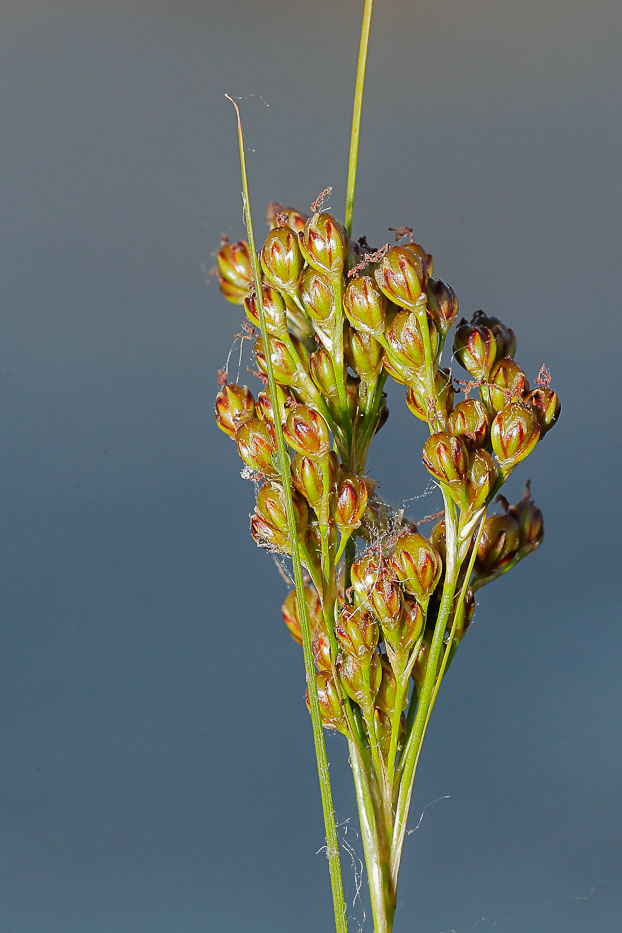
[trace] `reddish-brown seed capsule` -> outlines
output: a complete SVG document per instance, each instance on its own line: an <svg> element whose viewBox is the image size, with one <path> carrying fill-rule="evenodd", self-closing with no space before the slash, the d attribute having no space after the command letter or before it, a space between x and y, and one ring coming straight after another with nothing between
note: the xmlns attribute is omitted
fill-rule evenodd
<svg viewBox="0 0 622 933"><path fill-rule="evenodd" d="M307 607L307 611L312 639L316 637L319 631L323 629L323 621L321 601L317 592L312 586L305 586L305 600ZM282 607L283 618L292 636L298 643L302 644L301 626L296 593L295 589L290 591Z"/></svg>
<svg viewBox="0 0 622 933"><path fill-rule="evenodd" d="M516 519L509 514L489 516L485 522L478 549L477 561L478 567L488 573L500 570L510 562L516 554L520 544L520 532L519 525Z"/></svg>
<svg viewBox="0 0 622 933"><path fill-rule="evenodd" d="M459 308L458 300L452 288L440 280L429 279L427 287L427 302L428 308L435 318L440 333L446 336L449 332L457 317Z"/></svg>
<svg viewBox="0 0 622 933"><path fill-rule="evenodd" d="M236 444L241 458L252 470L269 478L275 478L280 474L272 459L276 449L276 443L272 426L257 418L251 418L239 427L235 436Z"/></svg>
<svg viewBox="0 0 622 933"><path fill-rule="evenodd" d="M254 416L255 410L253 395L247 387L234 384L225 384L218 393L215 404L215 415L217 423L221 430L229 436L234 437L237 430L240 426Z"/></svg>
<svg viewBox="0 0 622 933"><path fill-rule="evenodd" d="M466 482L466 498L470 508L474 510L482 507L488 500L496 484L498 473L493 457L486 450L476 449L470 457L469 469Z"/></svg>
<svg viewBox="0 0 622 933"><path fill-rule="evenodd" d="M460 502L464 496L465 484L468 468L468 452L466 446L461 438L453 436L445 432L438 432L428 437L425 442L422 456L423 462L430 473L447 487L453 498Z"/></svg>
<svg viewBox="0 0 622 933"><path fill-rule="evenodd" d="M368 491L365 481L357 475L352 473L342 472L338 480L334 494L331 500L331 513L340 531L351 531L359 527L368 504Z"/></svg>
<svg viewBox="0 0 622 933"><path fill-rule="evenodd" d="M408 533L398 538L392 560L392 565L398 580L403 584L406 591L415 597L422 605L426 606L439 581L442 570L442 558L432 545L419 533Z"/></svg>
<svg viewBox="0 0 622 933"><path fill-rule="evenodd" d="M387 299L370 276L365 275L350 281L343 296L343 303L345 314L355 330L373 337L378 337L384 334L387 309Z"/></svg>
<svg viewBox="0 0 622 933"><path fill-rule="evenodd" d="M308 406L300 406L289 412L284 428L284 435L287 442L295 451L311 458L319 459L328 455L330 448L330 436L328 426L321 414Z"/></svg>
<svg viewBox="0 0 622 933"><path fill-rule="evenodd" d="M320 670L316 675L316 684L322 722L324 728L337 730L345 734L348 732L347 721L341 703L340 697L332 675L331 671ZM308 688L306 694L307 707L310 708Z"/></svg>
<svg viewBox="0 0 622 933"><path fill-rule="evenodd" d="M346 605L341 611L335 626L335 635L341 648L347 653L361 659L369 658L378 646L379 632L377 623L368 612L361 607Z"/></svg>

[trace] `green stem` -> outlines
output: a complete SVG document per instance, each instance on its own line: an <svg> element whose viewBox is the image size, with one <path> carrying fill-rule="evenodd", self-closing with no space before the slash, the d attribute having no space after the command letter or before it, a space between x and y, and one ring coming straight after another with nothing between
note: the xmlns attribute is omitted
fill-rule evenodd
<svg viewBox="0 0 622 933"><path fill-rule="evenodd" d="M279 459L279 466L284 493L300 624L303 643L303 652L310 707L325 828L330 877L333 901L336 933L347 933L347 920L339 854L339 846L335 821L328 763L326 753L316 680L311 637L300 554L298 549L297 534L290 479L290 463L285 444L280 417L274 419ZM262 340L266 362L270 396L274 410L278 411L277 389L272 366L261 286L261 273L254 240L245 160L244 143L240 113L237 102L225 94L236 110L240 161L243 189L243 203L259 313Z"/></svg>
<svg viewBox="0 0 622 933"><path fill-rule="evenodd" d="M391 855L391 879L396 888L416 767L427 720L428 711L435 683L447 622L452 609L459 568L456 562L457 550L457 530L454 504L444 492L446 515L446 557L445 575L441 600L433 635L423 684L418 699L417 710L412 730L403 753L403 767L396 809Z"/></svg>
<svg viewBox="0 0 622 933"><path fill-rule="evenodd" d="M361 118L363 95L373 2L373 0L365 0L358 59L353 110L346 196L345 225L349 237L351 237L354 197L355 193Z"/></svg>
<svg viewBox="0 0 622 933"><path fill-rule="evenodd" d="M374 926L374 933L391 933L395 908L395 897L390 887L388 871L388 859L382 855L386 845L381 842L376 811L366 773L355 745L349 740L350 762L354 781L359 819L368 879Z"/></svg>

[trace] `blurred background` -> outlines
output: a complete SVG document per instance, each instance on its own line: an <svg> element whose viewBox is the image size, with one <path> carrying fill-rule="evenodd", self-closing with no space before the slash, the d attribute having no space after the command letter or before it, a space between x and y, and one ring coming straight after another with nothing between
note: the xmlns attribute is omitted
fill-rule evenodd
<svg viewBox="0 0 622 933"><path fill-rule="evenodd" d="M335 186L330 206L342 217L351 108L362 3L184 0L1 0L0 9L1 396L2 401L0 578L3 624L0 664L0 932L5 933L329 932L332 914L310 723L304 704L302 658L279 617L285 584L247 532L253 487L241 481L235 448L212 421L217 369L223 365L242 318L209 277L222 232L237 240L244 232L233 112L223 93L241 96L256 228L270 199L306 208L326 185ZM518 335L518 359L532 380L545 362L563 402L562 421L517 474L508 494L517 499L528 476L548 530L540 551L480 595L475 621L441 692L421 762L411 821L401 876L396 933L615 931L622 925L619 548L619 305L621 158L619 54L622 16L615 0L417 0L377 0L371 39L354 221L357 234L380 246L390 226L408 224L435 258L436 272L456 289L465 315L480 307L510 323ZM395 506L424 493L423 433L394 386L390 419L371 450L370 470ZM327 736L340 833L358 860L362 855L344 741ZM352 932L372 933L364 886L357 899L355 871L343 852ZM434 494L405 505L414 519L439 508Z"/></svg>

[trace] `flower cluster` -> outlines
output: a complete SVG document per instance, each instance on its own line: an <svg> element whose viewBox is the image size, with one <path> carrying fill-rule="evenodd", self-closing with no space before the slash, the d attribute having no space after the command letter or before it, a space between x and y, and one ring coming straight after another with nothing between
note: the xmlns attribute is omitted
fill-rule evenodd
<svg viewBox="0 0 622 933"><path fill-rule="evenodd" d="M286 554L293 550L275 432L277 418L288 446L297 549L308 574L305 597L313 644L318 695L324 727L345 733L359 759L374 804L375 822L392 842L391 864L399 860L415 764L438 688L474 613L474 591L507 571L539 545L543 535L542 516L528 492L512 507L499 491L517 465L531 453L559 417L560 405L544 366L533 389L515 359L516 341L513 331L498 319L477 311L470 320L458 320L458 301L452 289L433 274L433 257L413 241L408 227L399 231L404 242L372 250L363 239L353 243L336 217L318 207L311 216L277 206L261 254L261 297L255 292L249 245L224 243L217 257L220 287L227 300L242 305L251 324L259 327L262 308L268 336L267 347L259 336L253 346L258 375L264 386L255 399L246 386L223 382L216 401L216 419L221 429L233 439L250 475L259 483L250 532L259 545ZM407 408L428 427L421 460L443 493L444 511L428 537L408 520L397 521L364 472L370 443L388 416L384 386L388 377L405 387ZM282 605L285 622L294 639L302 643L299 607L293 590ZM442 354L454 324L453 354L470 378L458 380L442 364ZM277 382L276 398L266 390L267 353Z"/></svg>

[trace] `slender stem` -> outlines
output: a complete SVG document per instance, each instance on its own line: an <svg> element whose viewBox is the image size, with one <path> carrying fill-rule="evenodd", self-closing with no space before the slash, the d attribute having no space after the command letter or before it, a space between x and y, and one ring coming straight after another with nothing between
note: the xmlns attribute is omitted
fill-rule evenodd
<svg viewBox="0 0 622 933"><path fill-rule="evenodd" d="M351 236L353 209L356 181L362 105L369 37L373 4L373 0L365 0L358 59L353 110L346 197L345 224L348 236Z"/></svg>
<svg viewBox="0 0 622 933"><path fill-rule="evenodd" d="M366 772L362 764L355 745L350 741L350 762L354 781L362 840L367 871L374 926L374 933L391 933L395 906L395 899L389 885L387 858L381 857L385 846L381 843L377 815Z"/></svg>
<svg viewBox="0 0 622 933"><path fill-rule="evenodd" d="M290 462L285 445L280 418L274 419L279 459L279 466L284 493L300 624L303 643L303 651L324 819L335 920L336 933L347 933L347 922L337 836L329 774L317 688L310 630L301 561L297 541L297 534L290 480ZM244 209L260 321L261 333L266 363L270 395L275 413L278 409L276 383L273 371L264 309L262 300L261 273L254 240L245 160L244 143L240 112L237 103L229 95L225 95L233 105L236 111Z"/></svg>
<svg viewBox="0 0 622 933"><path fill-rule="evenodd" d="M391 878L396 888L409 807L416 767L427 720L427 713L435 682L447 623L452 608L459 568L456 563L457 552L455 506L443 490L446 509L446 537L447 555L442 596L429 653L424 681L418 700L417 710L412 730L403 753L403 768L396 810L391 856Z"/></svg>

